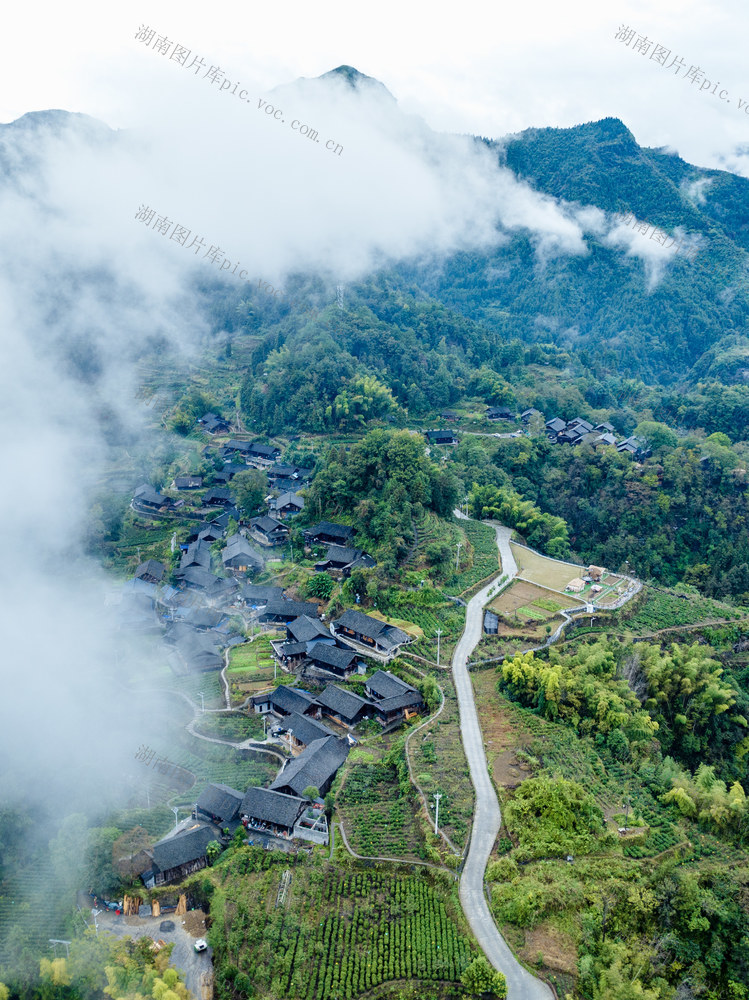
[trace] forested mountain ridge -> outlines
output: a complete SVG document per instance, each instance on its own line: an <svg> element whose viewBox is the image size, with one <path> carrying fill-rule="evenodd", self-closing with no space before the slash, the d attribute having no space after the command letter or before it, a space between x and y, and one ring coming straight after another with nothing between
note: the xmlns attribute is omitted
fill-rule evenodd
<svg viewBox="0 0 749 1000"><path fill-rule="evenodd" d="M724 171L701 168L688 163L671 151L640 147L623 122L614 117L565 129L551 128L525 130L516 136L491 144L498 152L500 160L537 190L566 201L594 205L611 212L629 209L639 218L668 229L680 225L709 237L719 233L739 246L749 250L749 180Z"/></svg>

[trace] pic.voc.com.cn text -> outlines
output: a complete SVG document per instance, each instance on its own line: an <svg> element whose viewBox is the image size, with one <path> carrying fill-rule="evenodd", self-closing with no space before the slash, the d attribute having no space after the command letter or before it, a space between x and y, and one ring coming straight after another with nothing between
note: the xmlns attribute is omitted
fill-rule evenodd
<svg viewBox="0 0 749 1000"><path fill-rule="evenodd" d="M140 221L153 231L187 249L192 249L195 256L202 253L202 258L212 264L220 264L219 272L226 272L234 277L241 262L237 261L232 270L232 262L226 258L223 250L217 245L209 245L206 250L206 243L202 236L193 235L192 231L170 219L165 215L161 215L146 205L140 205L135 215L135 220ZM289 305L299 309L300 313L309 313L312 317L320 311L308 305L300 305L292 299L287 299L282 289L276 289L266 281L258 279L256 287L275 297L282 296ZM252 286L254 281L245 277L248 273L246 269L241 269L236 277Z"/></svg>
<svg viewBox="0 0 749 1000"><path fill-rule="evenodd" d="M238 90L240 82L233 83L226 78L223 70L218 66L212 65L186 47L169 39L148 26L142 24L134 37L155 52L187 70L192 70L195 77L202 73L202 79L207 80L211 86L218 84L218 92L226 92L244 102L254 105L256 110L261 111L282 124L287 123L283 111L261 98L250 98L246 89ZM290 121L290 127L300 135L319 144L320 140L317 130L297 119ZM340 156L344 148L334 139L327 139L324 148Z"/></svg>
<svg viewBox="0 0 749 1000"><path fill-rule="evenodd" d="M725 88L719 91L720 82L714 83L707 79L703 70L697 65L692 64L686 69L687 63L678 55L672 55L672 50L652 40L626 25L621 25L613 37L632 51L654 62L667 70L672 70L676 77L683 68L685 71L682 79L690 81L690 87L697 83L699 92L704 91L728 104L732 103ZM738 98L738 109L749 115L749 101Z"/></svg>

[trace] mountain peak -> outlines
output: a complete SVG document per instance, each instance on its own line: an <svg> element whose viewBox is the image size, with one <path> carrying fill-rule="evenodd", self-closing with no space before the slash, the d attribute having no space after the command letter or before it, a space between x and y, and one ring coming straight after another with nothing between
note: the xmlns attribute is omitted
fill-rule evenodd
<svg viewBox="0 0 749 1000"><path fill-rule="evenodd" d="M328 80L337 79L341 80L353 90L358 91L366 89L375 89L395 102L394 97L380 81L362 73L353 66L341 65L316 78L322 80Z"/></svg>

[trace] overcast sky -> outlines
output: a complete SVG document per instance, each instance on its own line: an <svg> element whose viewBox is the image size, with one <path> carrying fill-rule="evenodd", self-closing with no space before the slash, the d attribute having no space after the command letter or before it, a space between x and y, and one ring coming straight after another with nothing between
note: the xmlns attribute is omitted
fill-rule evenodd
<svg viewBox="0 0 749 1000"><path fill-rule="evenodd" d="M63 4L17 4L4 13L4 41L0 72L0 121L8 122L30 110L58 108L89 113L116 127L138 127L158 93L166 108L189 104L197 98L188 74L133 40L139 25L145 23L221 67L227 76L267 89L347 63L385 83L404 111L422 116L432 128L498 137L531 126L567 126L608 116L621 117L642 145L668 146L688 160L705 166L724 164L749 176L749 163L735 151L749 144L749 67L745 55L749 10L743 0L667 0L613 4L582 0L561 4L547 0L517 4L470 0L460 3L382 0L376 4L321 0L315 4L294 0L278 4L249 4L244 0L225 0L219 5L169 0L117 6L81 0ZM621 24L630 27L685 61L679 73L663 65L614 39ZM702 73L693 84L685 76L692 66ZM189 156L210 156L206 149L193 149Z"/></svg>

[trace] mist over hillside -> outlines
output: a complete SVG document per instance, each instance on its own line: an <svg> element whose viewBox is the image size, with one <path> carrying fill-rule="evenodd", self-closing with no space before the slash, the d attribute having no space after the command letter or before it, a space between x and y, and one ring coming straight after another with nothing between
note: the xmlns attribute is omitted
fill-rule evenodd
<svg viewBox="0 0 749 1000"><path fill-rule="evenodd" d="M685 579L714 596L744 601L749 591L745 466L749 428L749 181L726 171L701 169L664 149L642 149L621 120L610 117L565 129L531 128L500 140L438 133L414 115L405 115L384 85L347 65L278 87L245 107L218 90L174 110L157 94L140 128L120 132L86 115L60 110L35 111L0 127L0 328L3 337L2 398L6 484L2 539L8 593L1 607L6 640L0 718L0 797L54 826L71 811L97 821L132 798L134 751L160 734L164 704L143 696L160 644L123 641L119 583L99 562L105 542L116 550L117 530L135 486L162 478L194 424L179 428L180 406L224 377L215 398L243 429L261 435L359 433L368 421L345 418L368 393L384 402L376 420L402 427L453 418L450 407L506 404L514 414L532 406L549 416L606 418L622 438L648 423L660 437L653 466L636 472L623 459L580 461L543 440L503 442L489 458L462 444L448 466L458 486L499 485L569 522L574 552L622 566L636 543L642 561L633 568L667 585ZM288 127L301 119L342 146L340 155ZM650 489L671 490L659 507L640 480ZM151 406L144 406L144 372L148 373ZM268 101L286 117L265 114Z"/></svg>

